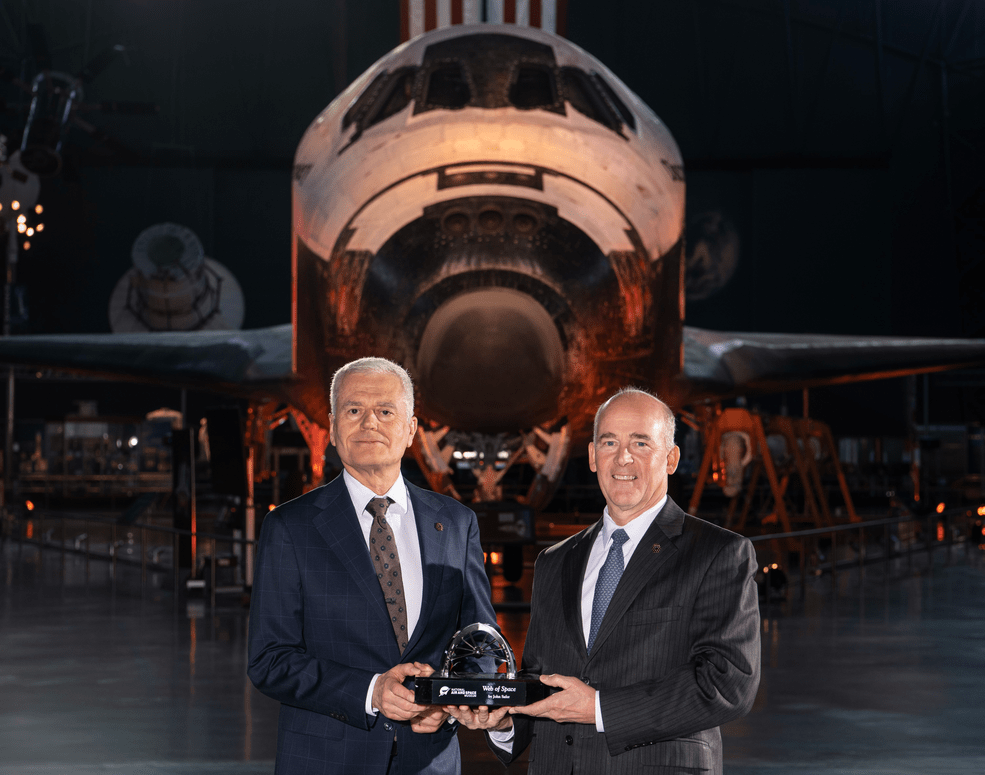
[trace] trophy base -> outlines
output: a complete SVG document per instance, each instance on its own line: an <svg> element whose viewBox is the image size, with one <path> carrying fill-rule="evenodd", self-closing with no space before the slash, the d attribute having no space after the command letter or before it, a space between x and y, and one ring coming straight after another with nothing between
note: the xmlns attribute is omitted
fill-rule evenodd
<svg viewBox="0 0 985 775"><path fill-rule="evenodd" d="M540 682L539 677L521 674L516 679L509 679L502 673L490 674L473 674L453 675L445 679L436 675L415 678L415 703L427 705L467 705L473 707L483 705L491 707L528 705L545 698L557 690Z"/></svg>

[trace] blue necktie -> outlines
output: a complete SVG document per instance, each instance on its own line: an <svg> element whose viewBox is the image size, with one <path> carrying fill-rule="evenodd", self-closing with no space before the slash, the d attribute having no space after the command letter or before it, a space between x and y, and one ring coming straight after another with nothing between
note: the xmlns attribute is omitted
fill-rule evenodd
<svg viewBox="0 0 985 775"><path fill-rule="evenodd" d="M592 617L587 647L588 652L590 653L607 608L622 575L624 568L622 545L628 540L628 534L621 528L614 531L612 535L612 543L605 561L599 573L595 588L592 612Z"/></svg>

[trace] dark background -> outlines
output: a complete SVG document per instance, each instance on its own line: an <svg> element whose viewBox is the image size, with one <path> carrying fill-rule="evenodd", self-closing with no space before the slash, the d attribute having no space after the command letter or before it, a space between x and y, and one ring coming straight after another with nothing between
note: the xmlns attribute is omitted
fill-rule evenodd
<svg viewBox="0 0 985 775"><path fill-rule="evenodd" d="M766 1L570 0L567 36L603 61L663 119L682 149L688 171L688 217L714 211L733 223L741 246L738 267L730 282L714 296L688 304L687 324L729 330L985 337L985 6L973 0L772 0ZM79 114L113 139L101 142L77 127L69 133L63 173L42 185L46 230L21 257L17 279L26 287L30 313L25 332L106 332L109 293L131 265L130 248L139 231L169 220L192 228L210 256L226 265L243 285L247 328L284 323L290 316L290 168L295 146L311 121L343 87L399 41L397 0L297 0L275 4L253 0L99 0L17 0L0 4L0 67L27 82L42 67L73 73L114 43L127 49L85 87L85 102L140 100L158 105L156 116L108 115L93 109ZM904 380L812 392L811 411L843 434L905 432ZM179 401L172 391L82 383L20 383L18 415L59 417L71 411L73 398L99 397L103 414L134 413ZM929 421L969 423L985 419L982 374L930 378ZM0 131L18 144L29 98L9 82L0 82ZM756 399L763 408L777 410L783 397ZM918 379L918 422L923 420L923 379ZM791 412L800 413L800 394L786 397ZM191 397L190 411L211 399Z"/></svg>

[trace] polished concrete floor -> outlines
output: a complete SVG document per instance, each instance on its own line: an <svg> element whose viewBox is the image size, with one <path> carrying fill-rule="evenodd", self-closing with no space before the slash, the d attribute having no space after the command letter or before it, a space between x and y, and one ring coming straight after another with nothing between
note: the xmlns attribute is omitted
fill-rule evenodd
<svg viewBox="0 0 985 775"><path fill-rule="evenodd" d="M213 615L199 599L174 601L169 577L151 575L141 588L139 570L120 565L115 579L107 563L91 561L87 580L84 558L7 540L0 549L0 775L92 775L107 773L161 775L273 773L277 704L256 692L246 677L246 612L238 598L226 597ZM793 588L785 601L763 602L763 681L753 712L724 729L727 775L795 774L814 775L934 775L985 773L985 559L980 550L959 548L948 556L940 549L930 567L921 555L911 567L904 561L839 574L836 587L827 575L809 581L804 598ZM465 775L504 772L473 733L462 733ZM501 613L501 624L518 653L528 614L512 610ZM528 593L496 584L496 600L507 601Z"/></svg>

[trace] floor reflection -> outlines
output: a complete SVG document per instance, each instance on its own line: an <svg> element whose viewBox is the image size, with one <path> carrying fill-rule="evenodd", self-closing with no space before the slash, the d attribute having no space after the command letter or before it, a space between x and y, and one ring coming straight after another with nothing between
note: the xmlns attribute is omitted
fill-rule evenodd
<svg viewBox="0 0 985 775"><path fill-rule="evenodd" d="M247 611L238 597L224 597L215 613L199 598L174 604L171 578L149 576L147 586L140 586L140 570L120 564L114 576L108 563L92 560L87 572L83 556L53 551L40 556L37 547L6 541L0 551L0 775L128 773L272 773L278 704L259 694L245 678ZM955 555L951 565L941 553L931 565L887 565L840 573L835 587L827 576L809 580L802 598L794 584L786 598L762 603L763 681L752 713L723 730L728 775L880 773L985 772L985 742L977 731L985 688L985 571L980 550ZM492 589L499 624L519 659L529 621L530 564L517 585L495 576ZM465 774L503 773L479 734L461 732Z"/></svg>

